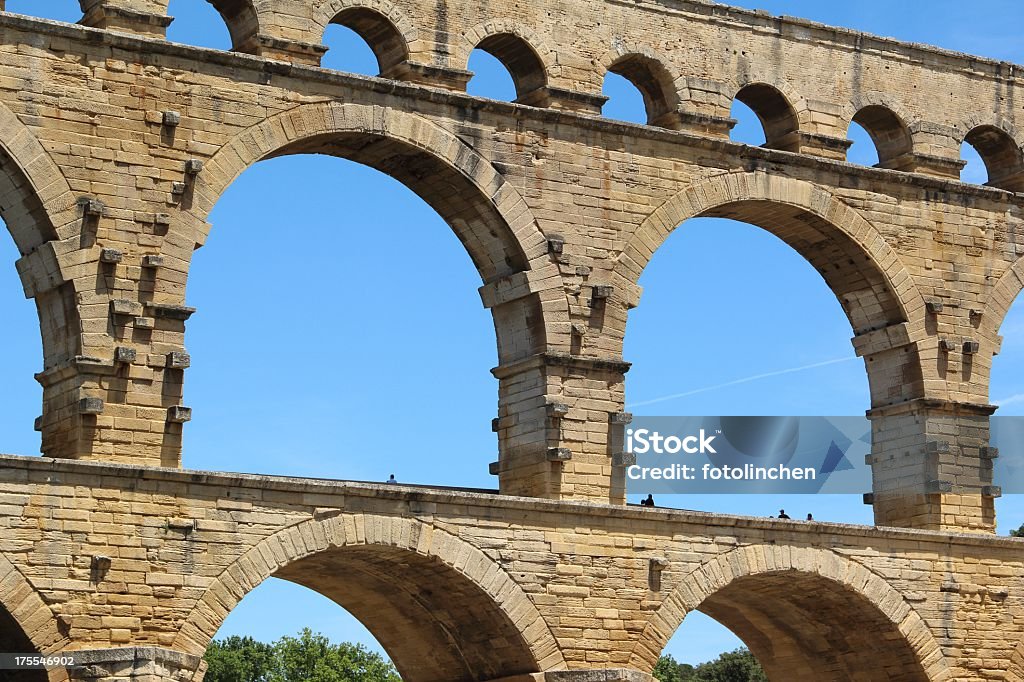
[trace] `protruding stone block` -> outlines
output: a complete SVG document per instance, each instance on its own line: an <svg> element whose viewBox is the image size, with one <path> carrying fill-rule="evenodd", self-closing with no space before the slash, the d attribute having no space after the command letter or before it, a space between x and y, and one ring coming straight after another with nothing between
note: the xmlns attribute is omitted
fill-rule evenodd
<svg viewBox="0 0 1024 682"><path fill-rule="evenodd" d="M142 267L153 269L161 267L164 265L164 257L160 255L155 255L151 254L143 257L142 262Z"/></svg>
<svg viewBox="0 0 1024 682"><path fill-rule="evenodd" d="M84 216L97 218L103 216L105 211L105 204L101 201L97 199L92 199L84 198L78 201L82 207L83 213Z"/></svg>
<svg viewBox="0 0 1024 682"><path fill-rule="evenodd" d="M135 362L137 355L136 349L129 347L119 346L115 348L115 362L125 364L129 364Z"/></svg>
<svg viewBox="0 0 1024 682"><path fill-rule="evenodd" d="M137 329L153 329L155 326L155 321L153 317L138 316L133 319L133 326Z"/></svg>
<svg viewBox="0 0 1024 682"><path fill-rule="evenodd" d="M547 450L546 455L547 461L558 462L563 462L571 460L572 456L572 452L569 448L561 447L552 447Z"/></svg>
<svg viewBox="0 0 1024 682"><path fill-rule="evenodd" d="M562 236L551 235L547 240L548 253L554 255L560 255L563 253L565 240Z"/></svg>
<svg viewBox="0 0 1024 682"><path fill-rule="evenodd" d="M110 301L110 311L113 316L135 316L142 312L142 305L136 302L126 299L114 299Z"/></svg>
<svg viewBox="0 0 1024 682"><path fill-rule="evenodd" d="M192 416L192 408L183 406L177 405L170 408L169 407L167 420L171 423L185 423L191 420Z"/></svg>
<svg viewBox="0 0 1024 682"><path fill-rule="evenodd" d="M616 467L627 467L635 465L637 461L635 453L625 452L620 452L612 454L612 465Z"/></svg>
<svg viewBox="0 0 1024 682"><path fill-rule="evenodd" d="M43 416L37 416L34 420L33 427L36 432L41 432L43 429Z"/></svg>
<svg viewBox="0 0 1024 682"><path fill-rule="evenodd" d="M195 308L185 306L170 304L150 304L150 308L156 318L170 319L184 321L188 320L195 311Z"/></svg>
<svg viewBox="0 0 1024 682"><path fill-rule="evenodd" d="M166 367L169 369L184 369L190 367L190 356L187 352L181 351L172 351L166 355Z"/></svg>
<svg viewBox="0 0 1024 682"><path fill-rule="evenodd" d="M993 485L982 486L982 496L990 498L1000 498L1002 494L1001 486Z"/></svg>
<svg viewBox="0 0 1024 682"><path fill-rule="evenodd" d="M870 492L862 494L863 504L868 505L873 505L875 500L874 493Z"/></svg>
<svg viewBox="0 0 1024 682"><path fill-rule="evenodd" d="M186 183L178 181L172 183L171 190L172 195L179 196L184 194L187 188Z"/></svg>
<svg viewBox="0 0 1024 682"><path fill-rule="evenodd" d="M119 250L111 248L103 248L100 253L100 261L107 264L116 264L121 262L123 258L123 252Z"/></svg>
<svg viewBox="0 0 1024 682"><path fill-rule="evenodd" d="M103 413L104 409L104 402L101 398L95 397L82 397L77 404L77 410L80 415L98 415Z"/></svg>
<svg viewBox="0 0 1024 682"><path fill-rule="evenodd" d="M181 121L181 115L178 111L169 110L162 112L162 125L169 127L177 127Z"/></svg>
<svg viewBox="0 0 1024 682"><path fill-rule="evenodd" d="M926 492L930 494L939 493L947 493L952 492L953 488L952 482L945 480L931 480L926 483Z"/></svg>
<svg viewBox="0 0 1024 682"><path fill-rule="evenodd" d="M610 414L609 420L611 424L620 425L626 425L631 423L633 419L632 413L624 412L615 412Z"/></svg>
<svg viewBox="0 0 1024 682"><path fill-rule="evenodd" d="M979 451L979 456L984 459L994 459L998 458L999 454L999 448L995 447L987 446L982 446Z"/></svg>
<svg viewBox="0 0 1024 682"><path fill-rule="evenodd" d="M548 417L557 418L562 418L569 412L569 405L562 403L553 402L546 404L546 413Z"/></svg>
<svg viewBox="0 0 1024 682"><path fill-rule="evenodd" d="M202 160L196 159L189 159L185 162L184 169L186 174L192 176L198 175L203 169L204 165Z"/></svg>
<svg viewBox="0 0 1024 682"><path fill-rule="evenodd" d="M928 313L933 314L937 314L942 312L943 308L943 302L936 300L931 300L926 302L926 309Z"/></svg>
<svg viewBox="0 0 1024 682"><path fill-rule="evenodd" d="M963 343L963 354L968 355L977 354L980 349L980 342L969 339L965 339Z"/></svg>
<svg viewBox="0 0 1024 682"><path fill-rule="evenodd" d="M500 461L495 461L488 464L488 468L489 474L495 476L499 475L500 471Z"/></svg>
<svg viewBox="0 0 1024 682"><path fill-rule="evenodd" d="M939 350L944 353L952 352L956 350L956 345L954 341L950 339L939 339Z"/></svg>

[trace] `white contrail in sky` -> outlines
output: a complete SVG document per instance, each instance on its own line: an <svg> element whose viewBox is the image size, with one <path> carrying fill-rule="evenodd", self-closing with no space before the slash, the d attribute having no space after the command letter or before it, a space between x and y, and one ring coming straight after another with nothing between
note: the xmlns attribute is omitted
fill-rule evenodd
<svg viewBox="0 0 1024 682"><path fill-rule="evenodd" d="M750 376L715 385L703 387L648 400L629 403L627 407L631 408L659 403L719 389L747 383L759 380L813 369L825 366L846 362L858 359L855 355L850 357L838 358L801 366L789 368Z"/></svg>
<svg viewBox="0 0 1024 682"><path fill-rule="evenodd" d="M1024 401L1024 394L1014 394L1014 395L1007 397L1003 399L993 401L994 405L1003 406L1010 404L1018 403Z"/></svg>

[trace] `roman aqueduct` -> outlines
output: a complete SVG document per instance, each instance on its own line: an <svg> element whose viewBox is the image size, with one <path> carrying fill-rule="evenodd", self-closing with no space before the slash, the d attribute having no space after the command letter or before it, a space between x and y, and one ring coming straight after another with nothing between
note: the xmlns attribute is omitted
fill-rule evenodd
<svg viewBox="0 0 1024 682"><path fill-rule="evenodd" d="M1024 555L1020 541L995 537L988 378L1002 319L1024 284L1024 95L1016 95L1021 67L806 22L690 0L594 0L491 3L402 0L210 0L230 28L234 51L208 50L167 42L167 0L83 0L80 26L0 13L0 214L17 244L25 293L37 303L43 342L42 457L0 456L0 650L77 653L88 665L71 673L76 679L201 681L203 651L229 611L271 575L305 585L338 602L368 626L409 682L645 681L674 629L696 608L723 622L749 645L773 680L1024 680ZM191 256L207 237L209 212L234 178L264 158L310 152L345 157L392 175L426 200L452 227L480 273L482 302L493 314L498 350L498 493L182 471L181 434L191 414L181 395L188 372L186 287ZM813 263L844 308L870 379L874 528L625 507L623 462L612 431L625 422L623 341L643 268L675 226L697 215L736 218L768 229ZM378 58L381 76L372 79L319 68L324 29L341 22L363 36ZM506 64L518 89L513 104L467 96L467 55L476 47ZM609 70L629 78L645 95L647 126L602 119L602 80ZM749 104L762 121L768 142L758 149L729 141L733 99ZM880 154L875 169L845 163L849 122L865 126ZM987 186L960 183L960 145L974 144L989 169Z"/></svg>

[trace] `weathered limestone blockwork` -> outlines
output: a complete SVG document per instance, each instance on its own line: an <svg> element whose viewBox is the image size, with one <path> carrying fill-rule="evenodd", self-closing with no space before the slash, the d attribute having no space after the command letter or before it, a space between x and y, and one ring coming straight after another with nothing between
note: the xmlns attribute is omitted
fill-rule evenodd
<svg viewBox="0 0 1024 682"><path fill-rule="evenodd" d="M368 626L409 682L479 680L583 682L594 680L645 682L662 648L688 613L697 608L729 626L751 647L773 680L1008 680L1024 659L1015 652L1024 636L1024 557L1021 540L978 535L883 529L512 497L475 492L197 472L6 456L0 458L0 611L13 616L0 631L0 642L17 635L41 652L79 651L91 664L71 679L136 680L198 680L199 657L225 617L246 594L271 575L305 585L336 601Z"/></svg>
<svg viewBox="0 0 1024 682"><path fill-rule="evenodd" d="M503 492L545 497L623 502L623 484L610 423L623 413L627 313L642 300L637 281L648 260L677 224L696 216L736 217L775 233L814 264L845 310L870 379L878 524L987 531L993 526L991 461L977 455L987 444L988 378L1002 317L1024 284L1016 178L1024 171L1017 111L991 101L1012 101L1017 72L1003 64L797 21L686 1L669 6L583 2L569 33L543 1L517 8L515 17L488 16L486 6L463 3L449 7L383 0L214 1L231 28L239 55L167 44L165 0L86 0L84 28L0 15L0 211L23 255L18 265L26 293L37 300L44 340L42 446L47 456L178 466L182 433L191 414L181 395L187 369L166 359L186 352L187 280L191 254L206 241L208 215L227 185L253 164L273 154L324 153L349 158L390 174L424 197L454 229L481 274L481 299L494 316L498 350L497 473ZM350 76L315 68L323 29L331 20L351 25L372 44L385 75L412 83ZM509 65L524 105L480 101L458 93L473 46L489 50ZM652 126L620 124L597 118L601 80L608 69L632 78L645 94ZM767 149L728 143L729 104L736 97L755 108L767 126ZM879 170L842 163L850 120L866 125L882 155ZM980 149L996 188L955 183L959 145L965 138Z"/></svg>
<svg viewBox="0 0 1024 682"><path fill-rule="evenodd" d="M698 607L740 633L774 679L1021 680L1024 676L1021 555L1018 541L960 535L994 528L988 385L1002 319L1024 284L1021 122L1016 67L833 28L687 0L665 4L581 0L573 11L539 0L497 17L488 3L418 3L411 0L215 0L230 28L236 54L168 44L165 0L83 0L83 27L0 14L0 213L22 255L17 265L27 296L36 299L43 339L41 449L54 460L0 459L0 639L23 649L88 651L94 679L200 680L198 656L236 601L270 575L301 582L342 603L369 625L410 680L643 681L683 615ZM361 162L396 177L429 202L456 232L481 276L480 298L493 315L498 353L497 474L501 492L544 500L176 472L191 410L181 401L188 368L186 284L192 253L207 239L209 213L232 180L265 157L320 152ZM621 357L629 310L641 303L640 274L672 229L698 215L745 220L777 235L814 265L843 307L870 380L875 522L916 531L775 522L625 508L621 444L628 359ZM362 78L319 69L324 27L333 20L360 32L378 57L383 78ZM480 101L461 93L474 46L505 61L517 86L518 103ZM644 94L651 126L601 120L601 81L608 70L631 78ZM766 124L766 149L730 143L729 106L737 98L753 107ZM865 125L879 149L879 169L843 163L850 120ZM990 188L956 182L961 142L974 143L989 167Z"/></svg>

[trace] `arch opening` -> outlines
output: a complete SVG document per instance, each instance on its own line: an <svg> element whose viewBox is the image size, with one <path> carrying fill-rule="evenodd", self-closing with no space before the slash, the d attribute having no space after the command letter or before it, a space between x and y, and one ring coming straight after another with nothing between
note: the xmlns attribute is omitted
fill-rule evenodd
<svg viewBox="0 0 1024 682"><path fill-rule="evenodd" d="M738 636L758 660L770 681L814 682L829 679L864 681L885 679L912 682L925 682L929 679L909 642L898 626L864 596L838 582L813 573L788 570L739 577L701 602L695 609L722 624Z"/></svg>
<svg viewBox="0 0 1024 682"><path fill-rule="evenodd" d="M753 200L727 203L704 211L698 217L725 218L754 225L772 233L804 257L822 277L841 304L855 334L883 328L906 320L898 297L890 285L880 265L857 243L848 235L824 218L796 206L763 200Z"/></svg>
<svg viewBox="0 0 1024 682"><path fill-rule="evenodd" d="M619 58L609 66L608 71L627 80L641 95L647 120L641 121L649 125L668 127L675 127L672 117L676 112L679 104L672 76L662 64L653 58L640 54L628 54Z"/></svg>
<svg viewBox="0 0 1024 682"><path fill-rule="evenodd" d="M222 18L230 35L233 50L244 52L255 52L255 45L250 44L252 40L256 38L260 32L259 18L254 6L252 0L206 0L215 8Z"/></svg>
<svg viewBox="0 0 1024 682"><path fill-rule="evenodd" d="M912 139L908 128L896 114L886 107L878 105L871 105L862 108L854 116L851 122L851 133L856 125L863 129L869 137L875 149L876 159L873 165L883 168L898 169L904 157L912 151ZM851 147L850 161L854 161L853 155L854 151ZM850 134L851 139L856 139Z"/></svg>
<svg viewBox="0 0 1024 682"><path fill-rule="evenodd" d="M170 0L166 14L174 19L167 28L166 36L168 41L226 51L232 49L233 41L228 26L211 3L192 0Z"/></svg>
<svg viewBox="0 0 1024 682"><path fill-rule="evenodd" d="M362 39L373 54L377 63L376 73L366 75L380 75L386 77L409 58L408 46L404 37L398 28L392 21L382 14L372 9L363 7L353 7L343 10L331 19L328 31L334 26L340 26L350 30ZM341 45L339 49L347 51L346 45ZM335 56L329 51L330 60ZM337 58L346 59L348 54ZM325 45L329 42L325 37Z"/></svg>
<svg viewBox="0 0 1024 682"><path fill-rule="evenodd" d="M504 32L488 35L477 44L473 52L482 51L499 62L507 71L512 82L515 94L514 101L526 104L540 104L545 97L544 90L547 84L547 75L545 65L536 51L525 39L513 33ZM471 61L475 56L471 53Z"/></svg>
<svg viewBox="0 0 1024 682"><path fill-rule="evenodd" d="M527 595L487 556L445 532L416 522L375 516L343 519L307 522L277 534L263 543L281 541L273 547L292 547L290 536L295 535L295 554L267 567L265 559L252 558L273 551L258 544L225 570L193 610L176 643L188 650L204 649L228 614L252 588L273 576L316 591L342 607L359 620L384 648L405 682L476 682L539 672L542 658L548 666L561 664L554 638ZM302 537L308 537L317 546L306 550Z"/></svg>
<svg viewBox="0 0 1024 682"><path fill-rule="evenodd" d="M986 185L1012 191L1024 191L1024 153L1019 145L1007 132L993 125L982 125L974 128L965 135L963 144L972 148L983 163L987 178L983 181ZM979 182L978 170L965 168L961 173L961 179L966 182ZM962 149L962 156L969 162L971 157Z"/></svg>
<svg viewBox="0 0 1024 682"><path fill-rule="evenodd" d="M752 83L740 89L734 99L752 110L761 124L765 140L763 144L766 148L797 152L800 147L798 135L798 121L796 113L789 101L776 87L762 83Z"/></svg>

